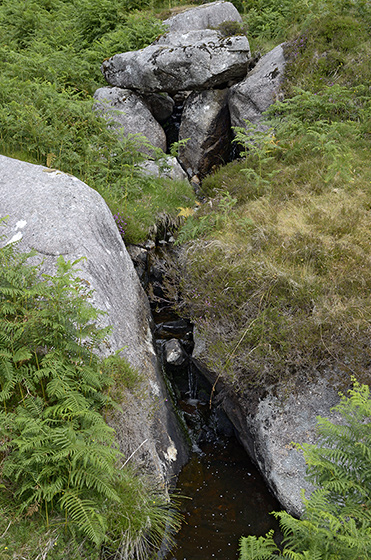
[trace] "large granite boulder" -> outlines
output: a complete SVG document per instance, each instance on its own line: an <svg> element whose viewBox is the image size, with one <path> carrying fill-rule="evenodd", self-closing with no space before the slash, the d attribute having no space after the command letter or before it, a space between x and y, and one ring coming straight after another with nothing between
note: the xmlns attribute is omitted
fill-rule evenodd
<svg viewBox="0 0 371 560"><path fill-rule="evenodd" d="M247 70L247 64L250 57L249 43L245 36L224 37L218 31L210 30L197 30L182 34L169 33L161 37L158 41L143 49L115 55L103 62L101 69L108 83L114 86L148 92L164 92L173 93L186 90L202 90L222 85L235 83L245 77Z"/></svg>
<svg viewBox="0 0 371 560"><path fill-rule="evenodd" d="M188 97L183 111L179 134L179 140L189 139L185 145L180 146L179 153L179 159L190 177L196 175L202 178L215 166L223 164L228 160L230 149L230 119L227 104L228 90L216 89L193 93Z"/></svg>
<svg viewBox="0 0 371 560"><path fill-rule="evenodd" d="M302 452L295 447L293 443L317 443L317 416L330 418L334 422L340 422L339 414L331 410L339 401L339 395L333 384L322 377L291 387L287 385L264 388L264 396L258 397L256 389L247 390L237 393L233 391L223 379L206 367L207 349L205 342L196 330L195 334L195 345L192 358L194 364L216 389L215 397L233 424L244 448L258 466L268 485L285 510L298 517L303 513L302 489L308 498L314 487L306 480L306 466Z"/></svg>
<svg viewBox="0 0 371 560"><path fill-rule="evenodd" d="M121 450L127 458L135 451L131 461L136 461L164 480L178 470L186 460L186 453L181 434L169 403L159 370L152 340L148 302L110 211L100 195L76 178L58 171L0 156L0 217L8 216L7 225L3 230L8 242L19 240L19 250L36 249L43 261L43 271L53 274L59 254L69 261L85 257L78 265L80 277L89 283L94 292L92 300L93 305L107 313L102 320L102 325L111 325L113 330L109 339L110 351L120 350L130 363L142 373L144 378L141 386L135 394L126 390L121 412L117 412L110 420L116 431Z"/></svg>
<svg viewBox="0 0 371 560"><path fill-rule="evenodd" d="M153 156L154 152L148 144L140 141L143 135L148 141L151 146L166 151L166 136L163 129L153 116L152 113L139 95L132 91L116 87L103 87L95 91L94 98L96 100L95 109L103 114L109 122L118 132L121 136L138 135L138 150L147 155Z"/></svg>
<svg viewBox="0 0 371 560"><path fill-rule="evenodd" d="M228 21L233 21L241 23L242 19L236 7L230 2L218 1L196 7L177 14L163 21L171 32L186 32L190 30L216 28L221 24Z"/></svg>
<svg viewBox="0 0 371 560"><path fill-rule="evenodd" d="M277 99L282 81L286 62L284 54L283 44L282 43L260 59L256 65L243 81L231 87L229 95L229 106L232 126L245 127L247 120L253 124L257 124L262 118L262 113L267 110L270 105L274 103Z"/></svg>

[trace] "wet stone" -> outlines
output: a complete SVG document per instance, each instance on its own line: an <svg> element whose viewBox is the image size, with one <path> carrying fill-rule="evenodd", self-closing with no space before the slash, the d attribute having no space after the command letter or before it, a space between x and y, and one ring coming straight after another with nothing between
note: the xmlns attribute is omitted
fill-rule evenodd
<svg viewBox="0 0 371 560"><path fill-rule="evenodd" d="M161 338L171 338L175 337L178 338L183 337L188 338L192 333L192 329L189 322L182 319L178 320L164 323L161 323L156 326L155 336Z"/></svg>
<svg viewBox="0 0 371 560"><path fill-rule="evenodd" d="M165 360L169 365L178 366L182 365L186 361L187 357L185 353L179 340L173 338L165 342L164 347Z"/></svg>

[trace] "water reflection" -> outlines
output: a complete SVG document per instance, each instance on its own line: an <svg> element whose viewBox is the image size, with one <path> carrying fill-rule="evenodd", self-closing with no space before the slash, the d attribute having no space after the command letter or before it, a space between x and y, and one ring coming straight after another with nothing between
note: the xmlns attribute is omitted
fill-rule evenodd
<svg viewBox="0 0 371 560"><path fill-rule="evenodd" d="M280 505L268 491L261 476L235 438L231 438L225 442L202 443L201 452L193 455L190 461L183 469L178 480L177 488L180 495L193 497L182 501L182 510L185 520L180 531L176 536L177 547L166 556L167 560L236 560L238 556L238 547L240 536L251 534L263 535L271 528L277 529L277 522L268 512L280 510Z"/></svg>

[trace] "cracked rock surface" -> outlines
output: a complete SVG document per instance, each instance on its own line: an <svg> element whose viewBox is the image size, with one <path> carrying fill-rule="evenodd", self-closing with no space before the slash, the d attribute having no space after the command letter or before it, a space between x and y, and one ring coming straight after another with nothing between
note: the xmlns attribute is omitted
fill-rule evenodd
<svg viewBox="0 0 371 560"><path fill-rule="evenodd" d="M115 55L103 63L102 68L103 75L109 84L123 88L127 88L147 92L166 92L172 94L179 91L192 90L202 90L226 84L235 83L246 75L250 52L249 43L246 37L241 35L224 37L216 30L198 30L180 34L167 33L156 42L143 49Z"/></svg>

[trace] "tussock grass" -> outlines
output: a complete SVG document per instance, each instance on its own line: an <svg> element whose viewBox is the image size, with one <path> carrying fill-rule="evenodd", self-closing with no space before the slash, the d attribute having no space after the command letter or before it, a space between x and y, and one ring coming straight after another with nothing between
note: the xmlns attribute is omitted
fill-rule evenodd
<svg viewBox="0 0 371 560"><path fill-rule="evenodd" d="M371 332L371 214L370 123L371 93L364 85L370 72L366 54L370 50L369 19L361 18L362 4L356 3L348 12L345 8L334 14L332 4L326 3L314 19L309 18L287 50L289 59L284 86L286 100L273 106L267 114L275 129L274 136L263 138L260 132L254 145L243 130L237 130L239 141L245 147L244 158L223 168L205 180L202 189L209 202L205 204L186 231L189 242L185 251L183 284L184 306L191 315L206 344L203 357L212 369L222 374L239 390L243 391L247 386L300 380L333 370L338 384L355 374L366 383L370 381L371 348L369 343ZM220 206L220 201L229 197L236 201L226 214ZM337 52L343 61L333 65L332 55ZM202 220L210 226L206 231L202 227Z"/></svg>

